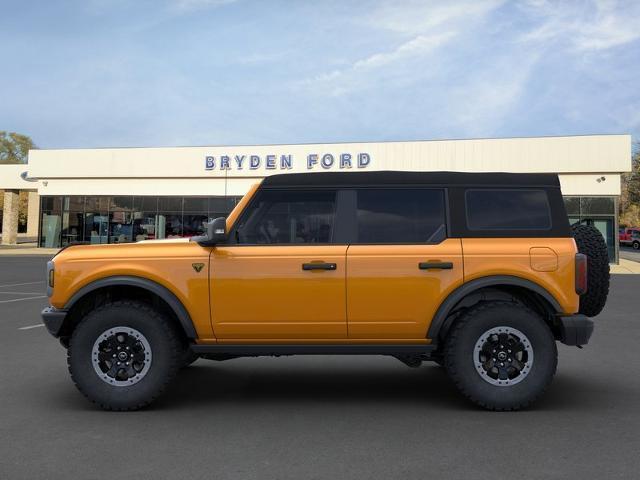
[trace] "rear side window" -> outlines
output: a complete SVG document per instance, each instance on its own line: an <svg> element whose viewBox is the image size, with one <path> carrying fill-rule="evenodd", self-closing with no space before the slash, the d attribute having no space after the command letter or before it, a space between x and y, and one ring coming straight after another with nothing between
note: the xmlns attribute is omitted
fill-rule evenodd
<svg viewBox="0 0 640 480"><path fill-rule="evenodd" d="M473 189L466 191L465 197L467 225L470 230L547 230L551 228L551 219L549 203L546 191L542 190L528 189Z"/></svg>
<svg viewBox="0 0 640 480"><path fill-rule="evenodd" d="M415 244L428 243L438 243L446 238L444 196L444 191L437 189L367 189L357 191L357 243L364 244L411 243Z"/></svg>

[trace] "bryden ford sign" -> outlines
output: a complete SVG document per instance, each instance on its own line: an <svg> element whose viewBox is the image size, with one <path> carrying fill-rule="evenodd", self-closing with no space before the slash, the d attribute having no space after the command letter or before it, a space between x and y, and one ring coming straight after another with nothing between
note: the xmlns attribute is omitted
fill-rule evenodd
<svg viewBox="0 0 640 480"><path fill-rule="evenodd" d="M307 170L320 169L336 169L367 168L371 162L371 156L367 153L353 154L349 153L333 154L329 153L323 154L316 154L312 153L301 159L296 158L293 154L281 155L270 154L266 155L231 155L205 156L205 170L257 170L263 168L269 170L288 170L293 169L295 164L300 161L304 162Z"/></svg>

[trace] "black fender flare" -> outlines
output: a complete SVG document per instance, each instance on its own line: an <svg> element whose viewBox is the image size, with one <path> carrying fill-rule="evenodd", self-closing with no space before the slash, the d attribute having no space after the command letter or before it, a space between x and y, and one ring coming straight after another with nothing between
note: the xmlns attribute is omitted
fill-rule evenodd
<svg viewBox="0 0 640 480"><path fill-rule="evenodd" d="M101 288L119 286L130 286L142 288L156 295L166 302L178 319L183 330L188 339L196 339L197 335L190 316L188 312L180 300L170 290L154 281L145 278L133 276L110 276L92 282L82 287L74 294L65 305L64 309L68 311L82 298L91 292Z"/></svg>
<svg viewBox="0 0 640 480"><path fill-rule="evenodd" d="M562 313L562 307L553 295L543 287L529 280L520 277L507 275L494 275L480 278L464 283L453 291L447 297L441 304L433 318L426 337L436 341L443 330L447 325L447 317L454 307L464 298L468 295L480 289L493 286L513 286L525 288L539 295L547 301L555 313Z"/></svg>

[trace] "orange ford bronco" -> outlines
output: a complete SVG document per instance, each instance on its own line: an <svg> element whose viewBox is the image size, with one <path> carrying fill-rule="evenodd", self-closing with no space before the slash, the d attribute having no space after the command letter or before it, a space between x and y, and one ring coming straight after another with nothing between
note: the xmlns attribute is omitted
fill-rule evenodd
<svg viewBox="0 0 640 480"><path fill-rule="evenodd" d="M47 329L67 348L68 365L73 381L85 396L105 409L130 410L143 407L157 398L180 369L200 357L217 361L249 356L312 354L375 354L393 356L413 368L430 359L442 365L458 389L473 402L491 410L514 410L528 406L542 394L555 373L557 361L556 341L577 346L587 344L593 329L592 318L602 310L610 287L606 243L594 227L568 224L557 175L492 173L343 172L273 175L252 188L227 218L217 218L207 225L207 235L189 239L145 241L136 244L71 246L58 253L48 265L48 293L51 305L42 312Z"/></svg>

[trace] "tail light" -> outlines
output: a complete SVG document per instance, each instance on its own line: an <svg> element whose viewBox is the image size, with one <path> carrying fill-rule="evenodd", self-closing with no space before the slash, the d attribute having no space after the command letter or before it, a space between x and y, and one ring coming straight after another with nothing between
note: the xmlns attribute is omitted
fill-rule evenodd
<svg viewBox="0 0 640 480"><path fill-rule="evenodd" d="M587 265L588 257L584 254L579 253L575 255L575 290L578 295L582 295L586 293L588 288L587 275Z"/></svg>

